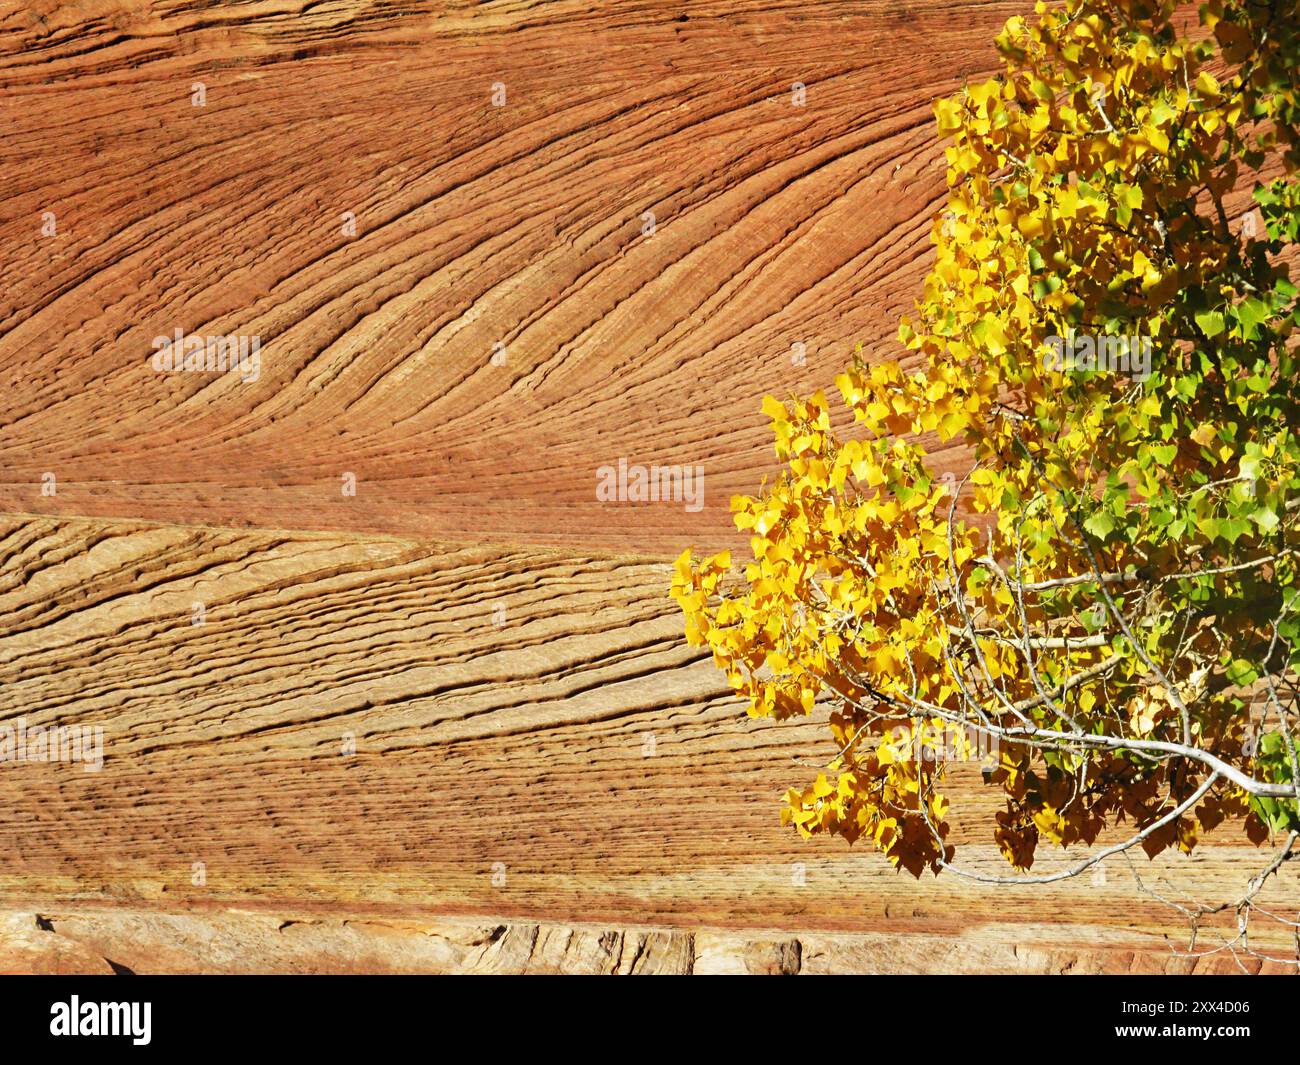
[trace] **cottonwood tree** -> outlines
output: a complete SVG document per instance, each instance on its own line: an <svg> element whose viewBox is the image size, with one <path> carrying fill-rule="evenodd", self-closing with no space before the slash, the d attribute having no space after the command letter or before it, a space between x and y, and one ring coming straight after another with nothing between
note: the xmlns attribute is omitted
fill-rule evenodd
<svg viewBox="0 0 1300 1065"><path fill-rule="evenodd" d="M758 495L733 499L734 523L751 537L753 561L733 570L729 553L678 559L673 584L690 643L707 646L752 715L787 720L828 701L836 754L822 774L787 793L783 819L801 831L867 841L909 873L949 870L984 881L1040 884L1081 874L1109 855L1194 850L1203 833L1237 831L1268 852L1238 896L1196 904L1170 899L1192 922L1191 951L1257 952L1261 889L1295 875L1300 830L1297 671L1300 660L1300 461L1294 332L1300 313L1287 265L1300 231L1300 22L1296 3L1219 0L1195 10L1166 2L1076 0L1009 21L996 42L1006 70L936 103L938 129L947 144L947 202L931 232L936 256L914 319L901 324L899 361L856 360L835 382L853 417L836 430L826 396L766 400L782 474ZM947 782L960 761L977 761L1004 801L988 829L1011 869L962 865L951 842ZM1120 372L1101 358L1072 367L1051 355L1086 338L1128 337L1151 351L1150 375ZM1031 873L1045 843L1070 849L1064 868ZM1300 952L1300 912L1270 912L1288 941ZM1228 917L1217 941L1197 931L1215 911Z"/></svg>

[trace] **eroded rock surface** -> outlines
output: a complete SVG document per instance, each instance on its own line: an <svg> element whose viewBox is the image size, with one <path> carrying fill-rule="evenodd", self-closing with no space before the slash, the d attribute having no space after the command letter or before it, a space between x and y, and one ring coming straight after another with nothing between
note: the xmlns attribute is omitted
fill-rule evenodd
<svg viewBox="0 0 1300 1065"><path fill-rule="evenodd" d="M588 926L447 919L398 921L364 917L294 918L235 911L183 915L119 910L40 914L0 912L0 971L235 974L352 972L406 974L811 975L846 972L904 974L921 972L974 973L1003 970L1031 973L1226 972L1236 967L1222 959L1193 962L1151 950L1125 952L1103 939L1087 947L1060 944L1025 950L995 946L969 935L952 937L817 933L795 937L775 933L651 928L614 930Z"/></svg>
<svg viewBox="0 0 1300 1065"><path fill-rule="evenodd" d="M1010 889L896 874L877 854L830 841L802 842L778 825L778 795L828 756L820 711L806 724L750 721L707 659L685 646L666 588L669 564L651 558L433 544L392 538L161 526L147 523L0 517L0 720L14 726L102 730L102 764L31 761L0 766L0 900L52 916L95 906L96 955L129 968L304 966L319 941L318 967L384 968L381 933L354 942L352 920L402 928L463 916L510 933L474 967L578 966L592 936L567 943L565 929L595 927L594 941L640 928L733 930L745 947L695 938L691 966L759 970L1114 967L1169 965L1170 913L1139 894L1124 866L1048 888ZM1199 898L1223 897L1259 867L1260 853L1229 833L1207 842L1192 861L1141 862L1143 877ZM1005 871L986 830L995 797L972 768L952 790L962 859L979 870ZM264 953L264 923L287 920L299 953ZM614 956L676 957L682 941L667 932ZM452 965L435 944L398 938L415 965ZM210 939L178 946L158 929L193 927ZM1285 905L1289 882L1272 884L1264 905ZM23 968L35 933L21 924L24 945L11 963ZM248 926L225 914L230 909L270 914ZM144 928L134 955L121 943Z"/></svg>
<svg viewBox="0 0 1300 1065"><path fill-rule="evenodd" d="M873 853L798 840L777 825L777 796L829 755L820 724L749 722L708 660L685 646L667 590L671 560L683 547L737 545L726 502L773 472L762 395L829 386L857 344L882 353L919 288L943 173L929 102L992 65L991 35L1022 4L871 3L499 4L154 0L38 1L0 10L0 370L0 723L104 729L102 769L71 763L0 765L0 969L26 971L1116 971L1172 968L1169 912L1137 894L1127 872L1028 892L900 877ZM704 467L704 506L596 501L596 468L619 460ZM258 376L155 372L153 339L175 331L258 336ZM1259 854L1229 840L1144 871L1202 899L1222 899L1259 868ZM961 838L970 864L1003 870L985 831ZM954 795L973 823L993 801L972 777Z"/></svg>

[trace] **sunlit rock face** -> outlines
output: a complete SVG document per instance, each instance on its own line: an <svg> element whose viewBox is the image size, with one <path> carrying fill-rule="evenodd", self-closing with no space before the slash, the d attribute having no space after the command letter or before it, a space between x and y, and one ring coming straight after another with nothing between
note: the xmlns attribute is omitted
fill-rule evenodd
<svg viewBox="0 0 1300 1065"><path fill-rule="evenodd" d="M102 737L101 758L29 758L0 766L0 971L1121 971L1189 968L1164 945L1169 915L1137 894L1128 872L1022 893L898 876L873 852L799 840L778 826L778 795L829 754L820 723L749 722L710 662L686 646L668 591L671 559L684 547L745 547L729 522L728 500L774 474L762 395L827 388L858 345L881 357L920 287L944 175L929 102L994 65L991 38L1016 5L860 3L582 4L464 9L439 3L211 4L44 0L0 16L0 93L5 207L0 222L0 721ZM1193 866L1161 863L1207 896L1237 881L1254 853L1210 843ZM953 795L974 823L993 808L975 773ZM968 862L997 869L991 838L968 832Z"/></svg>

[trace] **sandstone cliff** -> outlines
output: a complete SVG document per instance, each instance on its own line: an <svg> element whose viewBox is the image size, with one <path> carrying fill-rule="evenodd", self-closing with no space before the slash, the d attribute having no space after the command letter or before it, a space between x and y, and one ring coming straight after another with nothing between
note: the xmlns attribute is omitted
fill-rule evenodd
<svg viewBox="0 0 1300 1065"><path fill-rule="evenodd" d="M0 11L0 111L4 116L0 282L0 721L103 729L103 768L33 762L0 766L0 971L1158 971L1231 965L1174 959L1164 934L1181 930L1120 866L1101 879L1021 892L898 876L873 852L798 840L777 825L777 796L828 754L818 722L779 726L747 720L710 664L686 646L667 589L670 559L685 546L735 544L726 501L772 472L762 395L827 386L857 345L883 352L925 273L928 225L943 184L929 101L992 65L991 36L1019 3L450 3L378 1L36 0ZM597 502L595 470L616 461L704 466L704 507ZM155 372L153 338L175 331L260 337L258 375ZM1227 840L1141 872L1183 897L1222 898L1258 866L1258 853ZM987 833L962 837L970 863L999 867ZM957 798L974 815L992 801L972 776Z"/></svg>

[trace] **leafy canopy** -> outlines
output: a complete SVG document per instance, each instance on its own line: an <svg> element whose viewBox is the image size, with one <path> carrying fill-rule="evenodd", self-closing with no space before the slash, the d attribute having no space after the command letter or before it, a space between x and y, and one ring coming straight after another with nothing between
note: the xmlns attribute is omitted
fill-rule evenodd
<svg viewBox="0 0 1300 1065"><path fill-rule="evenodd" d="M1293 674L1300 654L1297 566L1300 471L1293 332L1300 315L1287 264L1300 230L1300 23L1295 2L1217 1L1190 12L1173 1L1073 0L1009 22L996 42L1006 70L936 103L938 129L947 146L947 206L932 228L935 259L914 319L901 323L904 361L856 362L835 381L857 430L837 431L826 396L765 400L783 473L758 496L733 499L734 523L751 537L753 560L736 573L728 553L678 559L672 588L692 644L705 646L754 716L792 718L828 699L836 758L808 785L788 792L783 818L805 835L821 832L870 841L896 865L917 874L953 862L945 777L951 762L982 761L985 780L1004 794L991 834L1010 865L1027 871L1040 841L1091 845L1106 827L1122 824L1151 856L1172 845L1191 852L1201 832L1235 817L1253 841L1300 827ZM1055 366L1043 354L1053 338L1136 337L1151 343L1150 376ZM958 475L939 476L934 447L958 462Z"/></svg>

